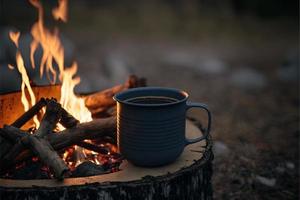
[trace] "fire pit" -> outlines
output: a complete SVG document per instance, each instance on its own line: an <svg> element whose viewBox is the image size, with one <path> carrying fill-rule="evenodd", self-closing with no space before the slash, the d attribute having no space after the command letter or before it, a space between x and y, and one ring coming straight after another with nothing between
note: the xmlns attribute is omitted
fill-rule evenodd
<svg viewBox="0 0 300 200"><path fill-rule="evenodd" d="M103 199L130 199L133 197L140 199L144 199L152 197L152 199L164 199L173 198L184 199L188 197L191 199L207 199L212 195L210 179L212 174L211 163L213 157L211 150L211 141L209 139L199 144L195 144L187 147L182 155L175 163L163 167L153 168L143 168L137 167L124 160L120 167L120 171L112 173L95 176L72 178L65 178L62 182L51 179L27 180L0 179L0 191L1 197L9 197L8 199L32 198L45 199L57 199L63 197L67 199L79 198L86 198L103 197ZM5 94L0 96L1 105L0 109L1 117L1 125L12 123L4 116L19 116L23 113L15 109L22 106L18 99L20 92ZM60 86L50 86L46 87L34 87L35 93L47 97L53 96L59 98L57 96ZM187 130L190 137L199 136L200 129L194 125L191 121L187 121ZM112 89L92 95L85 98L98 98L103 99L103 94L113 94L112 90L116 90L121 86L117 86Z"/></svg>
<svg viewBox="0 0 300 200"><path fill-rule="evenodd" d="M116 151L114 131L116 127L115 125L114 112L109 111L114 109L115 105L114 101L111 97L114 93L132 87L136 87L143 83L143 80L133 76L123 85L119 85L105 91L87 96L84 99L91 108L91 113L97 116L102 115L107 117L100 119L95 118L91 122L81 123L65 110L52 97L60 98L60 91L61 89L59 85L43 87L34 87L32 88L36 97L43 96L34 106L24 113L22 111L22 103L17 100L21 97L21 92L10 93L0 96L1 105L0 107L1 118L0 122L1 126L5 125L0 131L1 139L1 147L0 171L3 178L13 178L19 171L26 173L23 168L28 168L28 165L36 165L37 159L29 152L24 150L28 147L45 164L52 169L46 171L53 172L48 178L54 177L58 178L62 178L69 168L74 176L94 175L98 173L106 173L118 170L118 165L122 162L122 157ZM39 127L36 131L31 127L34 125L33 116L41 114L42 106L46 107L45 113L40 121ZM58 121L65 129L52 132L57 126ZM60 157L62 157L67 166L57 156L54 150L59 151ZM107 169L98 169L96 165L102 165ZM102 104L96 101L98 98L102 99ZM93 168L99 172L90 172ZM10 170L15 165L16 169ZM53 147L47 148L48 144ZM100 106L95 107L95 103ZM17 176L16 178L26 178ZM42 172L40 170L34 173ZM52 99L46 98L51 96ZM62 165L60 167L55 165ZM11 126L6 125L11 124Z"/></svg>
<svg viewBox="0 0 300 200"><path fill-rule="evenodd" d="M21 91L0 95L0 199L158 199L211 199L212 195L211 183L213 154L212 156L210 137L198 143L189 145L175 162L166 166L151 168L141 168L128 163L118 152L115 133L116 125L116 104L112 97L117 93L130 88L146 86L145 80L131 75L124 84L118 85L106 90L87 95L78 95L74 94L74 88L81 80L76 76L77 66L75 62L70 68L65 68L63 48L60 42L57 29L52 32L44 27L43 20L43 9L39 0L30 0L31 4L38 9L39 16L38 21L33 26L31 31L33 38L30 51L31 65L35 68L34 56L38 46L42 46L43 52L39 68L41 77L45 72L52 85L39 87L33 85L28 76L18 44L20 32L10 32L10 38L17 48L15 66L9 65L12 70L18 70L22 78ZM60 0L57 8L53 9L53 17L57 20L66 21L66 0ZM187 137L194 138L202 134L201 127L196 127L191 121L187 121ZM61 85L55 85L58 78Z"/></svg>

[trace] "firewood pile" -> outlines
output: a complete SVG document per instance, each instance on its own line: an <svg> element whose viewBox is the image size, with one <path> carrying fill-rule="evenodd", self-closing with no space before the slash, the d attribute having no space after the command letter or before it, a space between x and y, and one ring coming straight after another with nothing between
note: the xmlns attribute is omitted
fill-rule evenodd
<svg viewBox="0 0 300 200"><path fill-rule="evenodd" d="M47 178L54 178L61 180L67 177L94 175L101 173L109 173L118 170L118 166L122 161L122 156L118 154L114 145L116 142L115 134L116 124L115 116L116 112L116 104L112 97L117 93L130 88L146 86L145 79L141 79L131 75L128 80L123 84L115 86L109 89L88 95L84 96L86 106L92 114L93 120L89 122L81 123L69 113L53 98L46 99L42 98L32 107L10 125L6 125L0 129L0 176L11 178L21 169L25 173L32 173L30 168L24 171L24 166L28 165L39 166L38 170L48 174ZM84 149L90 151L93 155L105 160L105 163L92 162L88 159L77 166L70 166L71 161L78 162L78 155L76 159L76 149ZM39 128L35 129L23 130L21 127L36 115L41 117ZM41 115L43 108L46 112L41 116ZM16 177L20 179L25 177ZM58 126L64 127L59 129ZM67 152L69 156L65 156ZM95 170L97 172L91 174Z"/></svg>

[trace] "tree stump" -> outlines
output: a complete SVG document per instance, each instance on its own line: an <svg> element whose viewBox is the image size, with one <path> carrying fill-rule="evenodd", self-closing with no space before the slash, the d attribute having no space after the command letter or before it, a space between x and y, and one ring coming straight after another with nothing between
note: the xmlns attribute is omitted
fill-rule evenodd
<svg viewBox="0 0 300 200"><path fill-rule="evenodd" d="M133 199L141 200L145 199L150 200L176 199L181 200L203 200L212 199L212 187L211 183L213 154L212 153L212 143L210 138L206 139L208 140L187 146L181 156L173 163L165 166L153 168L146 168L138 167L124 161L120 167L121 171L109 174L79 178L68 178L61 182L54 180L22 180L0 179L0 199L12 200L19 199L84 199L117 200L122 199L126 200ZM187 120L187 136L191 138L199 136L202 132L191 122Z"/></svg>

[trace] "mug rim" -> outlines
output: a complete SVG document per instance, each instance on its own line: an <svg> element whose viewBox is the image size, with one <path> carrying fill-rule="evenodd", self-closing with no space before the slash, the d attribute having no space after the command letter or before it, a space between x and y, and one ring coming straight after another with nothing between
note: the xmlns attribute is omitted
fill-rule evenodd
<svg viewBox="0 0 300 200"><path fill-rule="evenodd" d="M132 88L118 93L114 95L113 99L118 102L124 104L133 106L152 107L167 106L172 105L179 104L186 101L187 100L189 96L187 92L175 88L161 87L141 87L137 88ZM136 103L129 102L125 100L120 99L121 96L132 92L141 91L146 91L148 90L161 90L175 92L182 95L184 98L175 102L166 103L154 104Z"/></svg>

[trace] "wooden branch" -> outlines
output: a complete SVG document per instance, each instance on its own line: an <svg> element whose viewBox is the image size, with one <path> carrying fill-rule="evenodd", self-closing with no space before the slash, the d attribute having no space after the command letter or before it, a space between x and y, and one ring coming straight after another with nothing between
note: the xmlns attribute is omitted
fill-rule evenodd
<svg viewBox="0 0 300 200"><path fill-rule="evenodd" d="M81 147L89 150L92 151L102 154L106 154L105 155L109 153L109 150L107 148L98 146L87 142L82 141L82 142L77 143L77 145Z"/></svg>
<svg viewBox="0 0 300 200"><path fill-rule="evenodd" d="M68 147L76 144L86 139L95 139L107 136L115 137L116 121L114 117L110 117L112 118L98 119L94 120L90 122L82 123L72 128L63 130L63 131L56 133L51 133L44 138L47 139L54 150L59 151ZM19 163L23 161L28 159L33 156L32 152L24 148L23 142L19 142L14 148L9 155L7 155L5 160L0 160L0 174L7 172L5 171L14 165L14 164ZM5 133L2 137L10 137L6 135L10 133L17 132L19 135L24 134L29 134L17 128L12 126L5 126L3 129Z"/></svg>
<svg viewBox="0 0 300 200"><path fill-rule="evenodd" d="M0 139L0 161L3 157L4 156L5 156L10 149L11 149L12 145L10 141L3 137L2 136L1 134ZM0 135L1 133L2 132L4 131L0 129Z"/></svg>
<svg viewBox="0 0 300 200"><path fill-rule="evenodd" d="M24 180L14 181L4 180L0 181L0 197L13 197L10 199L26 200L30 197L37 199L66 199L66 197L78 197L78 199L96 199L95 197L100 196L116 199L128 200L135 199L150 199L161 200L165 199L194 200L209 200L213 199L212 177L213 173L213 162L212 141L209 136L208 139L197 144L187 146L179 159L175 162L171 163L167 166L163 166L154 168L141 168L131 164L126 161L122 163L120 167L121 171L105 176L97 176L72 179L58 184L52 180ZM187 137L192 138L196 136L203 135L192 123L187 123ZM194 152L190 150L200 150L202 149L204 153Z"/></svg>
<svg viewBox="0 0 300 200"><path fill-rule="evenodd" d="M101 107L108 108L113 106L116 104L114 100L113 101L113 97L115 94L130 88L141 87L145 86L146 82L144 78L139 79L139 78L133 75L131 75L128 80L124 84L118 85L108 89L104 90L85 97L85 103L88 109L92 110L97 109Z"/></svg>
<svg viewBox="0 0 300 200"><path fill-rule="evenodd" d="M1 137L9 141L14 144L18 142L19 140L20 139L25 136L29 134L28 133L19 129L15 127L13 129L9 128L14 126L4 125L4 127L0 129L0 137Z"/></svg>
<svg viewBox="0 0 300 200"><path fill-rule="evenodd" d="M95 118L104 118L109 117L116 116L116 105L112 106L114 107L107 107L109 108L102 107L98 107L100 108L90 110L92 114L92 117Z"/></svg>
<svg viewBox="0 0 300 200"><path fill-rule="evenodd" d="M44 139L37 136L28 136L27 139L26 143L33 153L38 156L41 162L47 165L54 174L54 177L59 180L60 180L64 179L65 175L69 170L69 169L65 163L59 156L55 150L52 147L47 140Z"/></svg>
<svg viewBox="0 0 300 200"><path fill-rule="evenodd" d="M7 158L7 155L9 151L14 146L11 144L15 144L23 135L19 135L19 132L14 131L9 134L2 129L0 129L0 135L3 137L0 137L0 147L1 145L0 152L0 159L2 159L5 155ZM14 122L11 125L19 128L23 126L25 124L32 118L37 114L38 114L41 109L45 106L46 106L47 101L45 100L47 99L41 98L37 103L26 112L22 115ZM18 149L20 149L20 146L18 146Z"/></svg>
<svg viewBox="0 0 300 200"><path fill-rule="evenodd" d="M38 114L41 109L45 106L46 106L47 101L43 98L41 98L37 103L26 112L22 115L14 122L13 121L12 126L18 127L19 128L23 126L25 124L32 118L37 114Z"/></svg>
<svg viewBox="0 0 300 200"><path fill-rule="evenodd" d="M5 156L6 156L13 146L13 144L17 143L17 142L23 135L19 135L19 132L12 132L9 134L2 129L0 129L0 159L1 159ZM11 125L19 128L23 126L25 124L33 117L37 114L38 114L41 109L46 105L46 100L43 98L41 98L37 103L26 112L22 115L14 122Z"/></svg>
<svg viewBox="0 0 300 200"><path fill-rule="evenodd" d="M69 170L63 160L59 157L57 153L52 147L47 140L44 139L33 135L27 134L27 135L22 137L10 150L3 158L0 162L1 170L4 169L4 170L9 169L14 163L15 165L15 158L19 158L17 157L24 154L21 153L25 152L30 153L31 157L32 156L31 152L26 149L27 146L34 154L34 155L38 156L41 161L42 162L48 166L54 173L55 178L59 179L60 180L64 178L65 173Z"/></svg>
<svg viewBox="0 0 300 200"><path fill-rule="evenodd" d="M0 152L0 159L5 156L7 157L8 151L14 146L11 144L15 144L23 135L19 135L19 132L14 131L9 134L2 129L0 129L0 135L3 137L0 137L0 147L1 145ZM43 98L41 98L37 103L26 112L22 115L14 122L11 125L19 128L23 126L25 124L33 117L37 114L38 114L42 107L46 106L47 101ZM19 145L17 149L21 149Z"/></svg>
<svg viewBox="0 0 300 200"><path fill-rule="evenodd" d="M101 119L97 119L90 122L82 123L72 128L68 129L66 129L56 134L52 134L46 137L55 150L60 150L75 144L86 139L94 139L104 137L106 136L115 137L116 121L114 117L110 117L110 118Z"/></svg>
<svg viewBox="0 0 300 200"><path fill-rule="evenodd" d="M25 136L24 135L18 131L17 133L16 131L8 132L4 131L6 130L0 129L0 159L1 161L3 157L7 155L9 151L11 151L13 144L17 143L21 137Z"/></svg>
<svg viewBox="0 0 300 200"><path fill-rule="evenodd" d="M79 122L79 120L78 120L74 117L59 104L56 100L57 99L51 98L53 99L47 99L47 104L52 104L50 110L51 108L54 112L56 110L56 114L59 114L60 120L59 118L59 123L60 123L66 128L70 128L76 126Z"/></svg>
<svg viewBox="0 0 300 200"><path fill-rule="evenodd" d="M20 138L16 144L14 144L4 157L0 160L0 170L2 174L4 172L8 169L13 166L14 162L14 161L21 152L24 151L25 147L25 142L29 136L25 136L21 138Z"/></svg>
<svg viewBox="0 0 300 200"><path fill-rule="evenodd" d="M55 99L49 99L51 100L47 100L47 103L46 112L42 119L39 127L35 133L35 135L39 137L43 137L49 134L51 134L59 120L60 120L62 111L61 105L57 103Z"/></svg>
<svg viewBox="0 0 300 200"><path fill-rule="evenodd" d="M46 112L42 119L41 123L38 129L34 135L27 134L19 140L1 161L1 168L7 169L22 152L28 147L34 152L34 154L38 156L41 161L49 166L51 170L53 170L55 177L62 180L64 174L68 168L64 162L57 154L50 145L48 141L41 138L53 133L52 132L59 120L60 119L62 110L60 105L53 99L50 100L47 100L47 105ZM16 135L12 138L12 133L9 137L16 140L15 136L25 134L17 131L17 127L11 132ZM10 126L5 126L3 130L8 130Z"/></svg>
<svg viewBox="0 0 300 200"><path fill-rule="evenodd" d="M65 173L69 171L68 167L65 163L59 156L49 143L49 142L42 138L43 137L48 135L52 133L58 122L61 118L63 109L62 111L61 105L57 103L55 99L48 99L47 102L46 112L43 118L37 131L33 136L29 136L27 141L26 146L30 148L33 153L39 157L40 161L48 166L53 172L56 179L63 180Z"/></svg>
<svg viewBox="0 0 300 200"><path fill-rule="evenodd" d="M66 128L71 128L75 126L79 123L79 120L78 120L69 113L63 108L62 109L61 118L59 122Z"/></svg>

